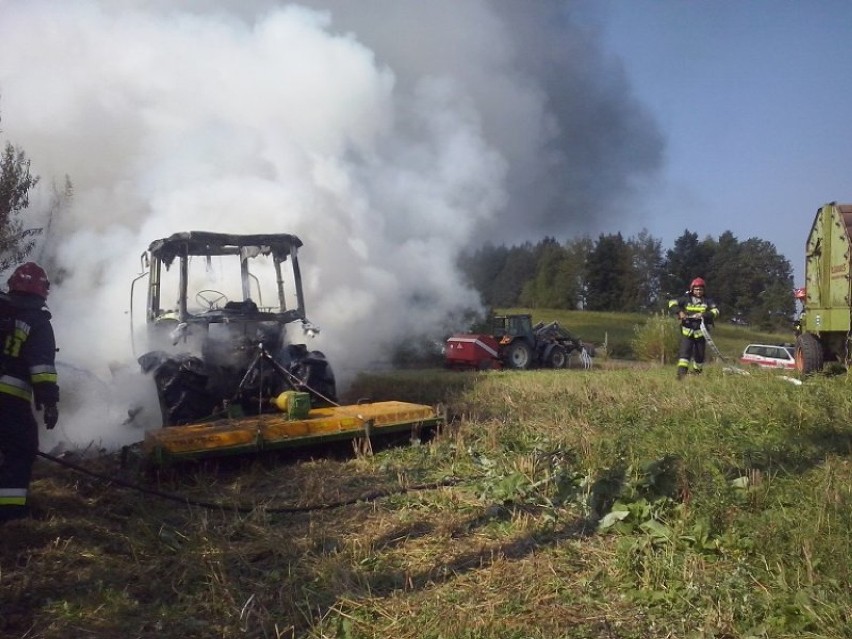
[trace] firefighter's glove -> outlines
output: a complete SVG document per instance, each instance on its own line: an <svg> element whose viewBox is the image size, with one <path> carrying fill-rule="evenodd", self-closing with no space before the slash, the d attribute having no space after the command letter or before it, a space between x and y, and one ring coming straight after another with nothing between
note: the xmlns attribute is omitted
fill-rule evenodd
<svg viewBox="0 0 852 639"><path fill-rule="evenodd" d="M45 405L43 411L43 417L45 426L47 430L52 430L56 426L58 419L58 410L57 405L53 404L51 405Z"/></svg>
<svg viewBox="0 0 852 639"><path fill-rule="evenodd" d="M711 325L714 323L715 317L713 313L711 312L705 312L703 315L703 319L706 325Z"/></svg>

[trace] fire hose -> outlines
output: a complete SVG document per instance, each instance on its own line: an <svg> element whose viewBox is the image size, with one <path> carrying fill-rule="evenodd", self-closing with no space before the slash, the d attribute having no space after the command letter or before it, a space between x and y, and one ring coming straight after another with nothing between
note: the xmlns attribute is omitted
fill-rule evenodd
<svg viewBox="0 0 852 639"><path fill-rule="evenodd" d="M700 330L707 343L719 359L724 363L740 371L745 372L740 367L730 364L720 351L713 340L703 318L702 317L700 325Z"/></svg>
<svg viewBox="0 0 852 639"><path fill-rule="evenodd" d="M38 456L65 467L99 480L163 499L213 510L224 510L248 513L257 510L257 506L250 506L195 500L178 494L161 491L117 477L96 472L79 465L38 450ZM449 487L472 481L473 480L452 477L439 481L372 491L355 497L338 501L302 506L288 506L264 508L265 512L272 514L296 514L335 509L364 502L371 502L386 497L410 492L432 490L444 487Z"/></svg>

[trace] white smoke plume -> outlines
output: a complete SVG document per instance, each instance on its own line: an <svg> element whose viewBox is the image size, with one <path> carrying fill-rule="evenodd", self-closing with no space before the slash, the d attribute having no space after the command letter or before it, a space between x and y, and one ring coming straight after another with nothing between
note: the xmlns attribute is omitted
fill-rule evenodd
<svg viewBox="0 0 852 639"><path fill-rule="evenodd" d="M387 347L410 335L440 335L450 317L478 303L454 265L459 252L488 238L511 243L550 234L588 231L589 209L605 219L634 178L653 171L660 163L660 138L628 96L623 80L572 22L563 3L536 3L375 0L288 4L271 1L0 0L0 105L4 137L25 150L41 179L41 202L47 202L49 186L70 178L74 191L68 207L54 214L43 250L56 282L49 300L64 367L60 428L46 439L113 446L140 438L140 431L118 428L137 389L148 388L134 373L130 334L130 283L140 272L139 256L151 240L189 229L238 233L284 232L299 235L306 244L300 253L309 318L323 330L315 345L327 354L341 383L387 354Z"/></svg>

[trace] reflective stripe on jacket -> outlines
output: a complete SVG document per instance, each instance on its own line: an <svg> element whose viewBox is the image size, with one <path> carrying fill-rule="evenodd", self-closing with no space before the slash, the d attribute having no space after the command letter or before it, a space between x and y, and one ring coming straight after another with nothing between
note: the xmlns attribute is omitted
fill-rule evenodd
<svg viewBox="0 0 852 639"><path fill-rule="evenodd" d="M704 338L701 328L702 318L710 326L719 315L719 311L715 303L709 298L701 298L688 294L680 298L670 300L668 305L670 310L676 315L681 312L687 315L681 322L681 332L684 337L699 339Z"/></svg>
<svg viewBox="0 0 852 639"><path fill-rule="evenodd" d="M29 402L34 399L38 405L52 405L59 401L59 393L55 363L55 338L50 321L51 315L44 306L44 300L36 296L10 293L0 296L0 316L11 319L12 323L5 323L9 328L0 338L0 392Z"/></svg>

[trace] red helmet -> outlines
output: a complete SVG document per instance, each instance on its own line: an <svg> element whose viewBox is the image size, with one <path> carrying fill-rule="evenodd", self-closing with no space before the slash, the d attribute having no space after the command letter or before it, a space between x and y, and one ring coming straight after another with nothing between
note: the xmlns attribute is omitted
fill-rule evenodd
<svg viewBox="0 0 852 639"><path fill-rule="evenodd" d="M8 280L8 284L9 290L34 294L43 298L47 297L50 284L45 271L39 265L34 262L28 262L17 267Z"/></svg>
<svg viewBox="0 0 852 639"><path fill-rule="evenodd" d="M695 277L697 278L693 279L690 285L690 290L691 290L697 286L705 287L705 283L704 279L700 277Z"/></svg>

